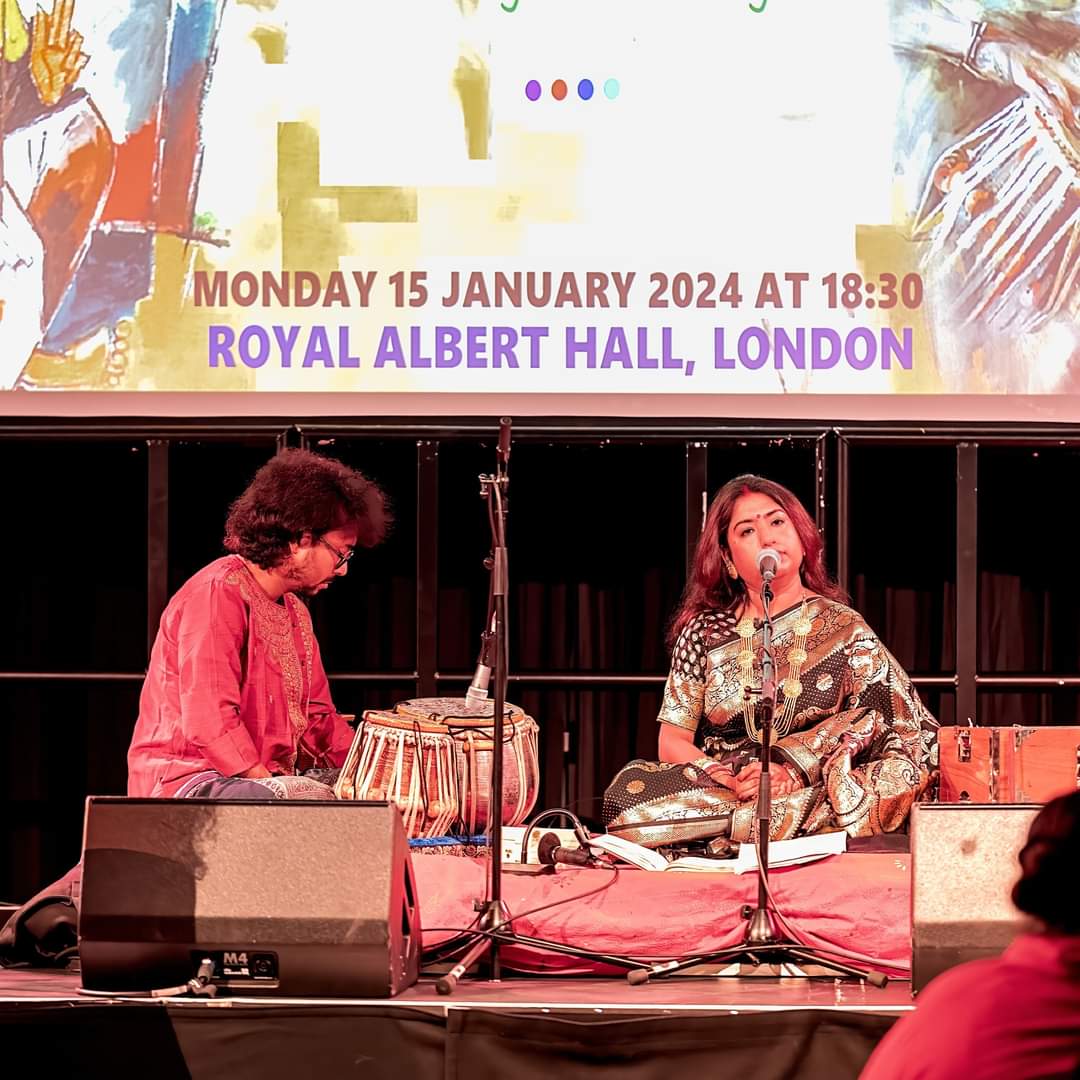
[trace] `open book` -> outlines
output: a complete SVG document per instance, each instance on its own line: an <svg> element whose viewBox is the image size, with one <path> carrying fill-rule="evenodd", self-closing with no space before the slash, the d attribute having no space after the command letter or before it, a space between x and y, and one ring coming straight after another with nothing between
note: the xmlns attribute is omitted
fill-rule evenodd
<svg viewBox="0 0 1080 1080"><path fill-rule="evenodd" d="M604 852L641 869L652 871L676 871L721 872L740 874L757 869L758 864L756 845L741 843L736 857L727 859L686 856L669 861L660 853L614 835L604 834L590 837L589 846L595 853ZM848 835L844 832L833 832L786 840L769 842L769 868L775 868L810 862L846 851Z"/></svg>

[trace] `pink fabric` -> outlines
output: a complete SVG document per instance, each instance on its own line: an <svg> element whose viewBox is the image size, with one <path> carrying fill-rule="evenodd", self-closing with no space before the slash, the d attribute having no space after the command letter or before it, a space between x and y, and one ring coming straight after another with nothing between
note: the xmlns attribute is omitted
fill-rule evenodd
<svg viewBox="0 0 1080 1080"><path fill-rule="evenodd" d="M1074 1077L1080 1069L1080 938L1031 934L1018 937L1001 957L964 964L940 974L918 997L916 1010L899 1020L875 1049L860 1080L1025 1080L1029 1078Z"/></svg>
<svg viewBox="0 0 1080 1080"><path fill-rule="evenodd" d="M755 874L652 872L623 867L611 888L581 900L572 899L608 881L610 871L560 867L554 875L531 876L503 873L502 896L513 915L560 900L568 902L514 922L517 932L601 952L647 957L671 957L741 944L746 925L739 912L744 904L756 904L757 882ZM815 863L771 871L770 882L778 908L806 941L824 947L837 947L910 966L910 890L909 855L845 853ZM425 947L452 936L446 928L465 928L475 917L472 901L483 896L487 861L413 852ZM515 947L504 949L507 964L517 970L534 972L595 973L605 969L570 957Z"/></svg>
<svg viewBox="0 0 1080 1080"><path fill-rule="evenodd" d="M267 598L238 556L227 556L198 571L174 596L163 613L140 700L140 710L128 756L128 794L134 796L174 796L208 775L236 776L260 763L276 774L293 774L304 753L312 759L308 764L341 765L352 742L352 732L334 709L307 608L296 596L287 593L280 604Z"/></svg>

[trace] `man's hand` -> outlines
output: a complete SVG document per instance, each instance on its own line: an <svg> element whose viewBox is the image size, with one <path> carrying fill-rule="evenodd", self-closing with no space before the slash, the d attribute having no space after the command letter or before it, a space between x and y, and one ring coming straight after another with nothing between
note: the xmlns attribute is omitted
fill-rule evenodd
<svg viewBox="0 0 1080 1080"><path fill-rule="evenodd" d="M755 761L745 766L735 777L734 791L740 802L755 800L758 793L761 768L760 763ZM786 767L773 762L769 768L771 783L771 795L779 797L789 794L801 786L791 776Z"/></svg>
<svg viewBox="0 0 1080 1080"><path fill-rule="evenodd" d="M88 56L80 51L84 37L71 29L74 0L53 0L52 14L47 14L39 7L33 18L30 65L31 75L41 100L47 106L55 105L75 82L88 60Z"/></svg>
<svg viewBox="0 0 1080 1080"><path fill-rule="evenodd" d="M268 778L272 775L265 765L260 763L246 771L237 775L239 778L254 779Z"/></svg>

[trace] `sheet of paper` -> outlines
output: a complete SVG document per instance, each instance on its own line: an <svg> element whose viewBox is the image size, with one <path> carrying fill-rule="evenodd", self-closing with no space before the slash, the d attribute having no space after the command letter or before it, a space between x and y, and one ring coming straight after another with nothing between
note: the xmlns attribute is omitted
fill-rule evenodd
<svg viewBox="0 0 1080 1080"><path fill-rule="evenodd" d="M843 832L832 832L786 840L770 842L768 849L768 864L770 869L810 862L846 851L847 847L847 834ZM744 843L740 846L734 869L737 874L756 870L758 863L756 845Z"/></svg>

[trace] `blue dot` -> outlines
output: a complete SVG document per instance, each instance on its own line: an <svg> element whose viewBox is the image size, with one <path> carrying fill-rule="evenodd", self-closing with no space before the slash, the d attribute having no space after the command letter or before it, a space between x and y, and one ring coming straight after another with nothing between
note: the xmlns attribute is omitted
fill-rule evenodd
<svg viewBox="0 0 1080 1080"><path fill-rule="evenodd" d="M525 89L526 96L531 101L537 101L541 95L542 91L539 81L532 79L527 82Z"/></svg>
<svg viewBox="0 0 1080 1080"><path fill-rule="evenodd" d="M586 78L579 81L577 90L579 97L583 100L590 100L594 93L594 86L591 80Z"/></svg>
<svg viewBox="0 0 1080 1080"><path fill-rule="evenodd" d="M610 100L614 100L618 95L620 91L620 85L618 79L610 78L605 81L603 88L605 96Z"/></svg>

